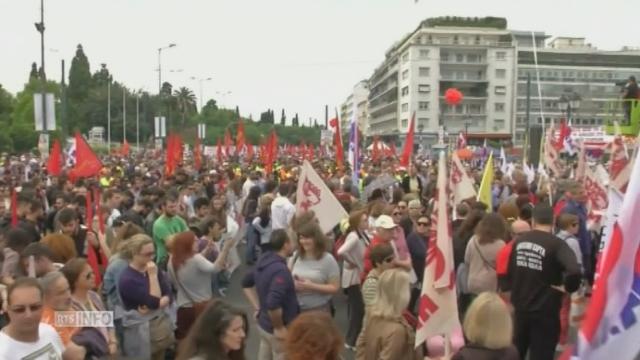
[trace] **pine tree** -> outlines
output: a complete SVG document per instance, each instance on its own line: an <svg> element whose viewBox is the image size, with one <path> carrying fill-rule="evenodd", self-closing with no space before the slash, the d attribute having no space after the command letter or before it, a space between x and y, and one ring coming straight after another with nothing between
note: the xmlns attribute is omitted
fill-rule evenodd
<svg viewBox="0 0 640 360"><path fill-rule="evenodd" d="M83 51L82 45L80 43L77 47L76 53L72 61L69 73L69 84L67 90L67 95L72 102L80 102L87 98L91 84L91 76L89 63L87 58Z"/></svg>
<svg viewBox="0 0 640 360"><path fill-rule="evenodd" d="M29 81L31 81L37 79L38 79L39 76L36 62L33 62L31 68L29 76Z"/></svg>
<svg viewBox="0 0 640 360"><path fill-rule="evenodd" d="M280 121L280 125L285 126L286 124L286 118L285 111L286 110L282 109L281 117Z"/></svg>

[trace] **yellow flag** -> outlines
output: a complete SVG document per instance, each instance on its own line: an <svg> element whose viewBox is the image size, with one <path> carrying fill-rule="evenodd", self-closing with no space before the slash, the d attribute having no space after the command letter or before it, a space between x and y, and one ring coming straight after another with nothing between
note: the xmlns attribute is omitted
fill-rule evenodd
<svg viewBox="0 0 640 360"><path fill-rule="evenodd" d="M489 212L493 211L492 196L492 188L494 176L493 161L493 152L491 152L489 157L486 163L480 187L478 192L477 201L481 202L487 205Z"/></svg>

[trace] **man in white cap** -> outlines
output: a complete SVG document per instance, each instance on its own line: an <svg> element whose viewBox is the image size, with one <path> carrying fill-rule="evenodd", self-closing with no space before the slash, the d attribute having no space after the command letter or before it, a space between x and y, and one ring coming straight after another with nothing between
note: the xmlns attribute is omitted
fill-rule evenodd
<svg viewBox="0 0 640 360"><path fill-rule="evenodd" d="M364 264L364 270L361 276L362 279L366 278L367 274L373 267L370 257L371 249L377 245L382 244L391 244L394 248L395 253L395 246L392 241L395 233L395 229L397 226L391 217L387 215L380 215L375 221L374 225L375 227L375 234L369 245L365 251Z"/></svg>

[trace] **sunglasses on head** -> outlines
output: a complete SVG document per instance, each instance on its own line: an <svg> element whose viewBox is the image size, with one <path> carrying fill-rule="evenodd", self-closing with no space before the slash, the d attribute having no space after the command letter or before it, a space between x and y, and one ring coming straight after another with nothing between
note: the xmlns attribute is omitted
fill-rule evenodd
<svg viewBox="0 0 640 360"><path fill-rule="evenodd" d="M43 306L40 302L36 304L27 305L12 307L11 310L12 312L22 314L26 312L27 308L32 312L35 312L41 310Z"/></svg>

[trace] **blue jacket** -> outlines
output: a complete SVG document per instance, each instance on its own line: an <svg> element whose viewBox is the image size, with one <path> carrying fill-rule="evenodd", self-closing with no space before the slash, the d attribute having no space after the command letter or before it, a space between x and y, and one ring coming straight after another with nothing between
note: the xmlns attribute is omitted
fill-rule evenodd
<svg viewBox="0 0 640 360"><path fill-rule="evenodd" d="M562 213L569 213L579 217L579 231L576 236L578 239L583 258L583 262L582 263L585 270L591 269L591 252L592 243L591 236L587 228L587 219L588 215L586 207L584 205L579 203L574 200L567 200L565 205L561 212Z"/></svg>
<svg viewBox="0 0 640 360"><path fill-rule="evenodd" d="M270 310L282 309L283 322L285 326L292 322L294 318L298 315L300 311L295 289L293 278L286 264L286 260L274 252L268 252L260 257L253 271L247 274L243 281L243 287L248 288L255 287L258 296L260 307L258 317L258 322L261 328L269 333L273 333L273 327L270 320L268 312Z"/></svg>

